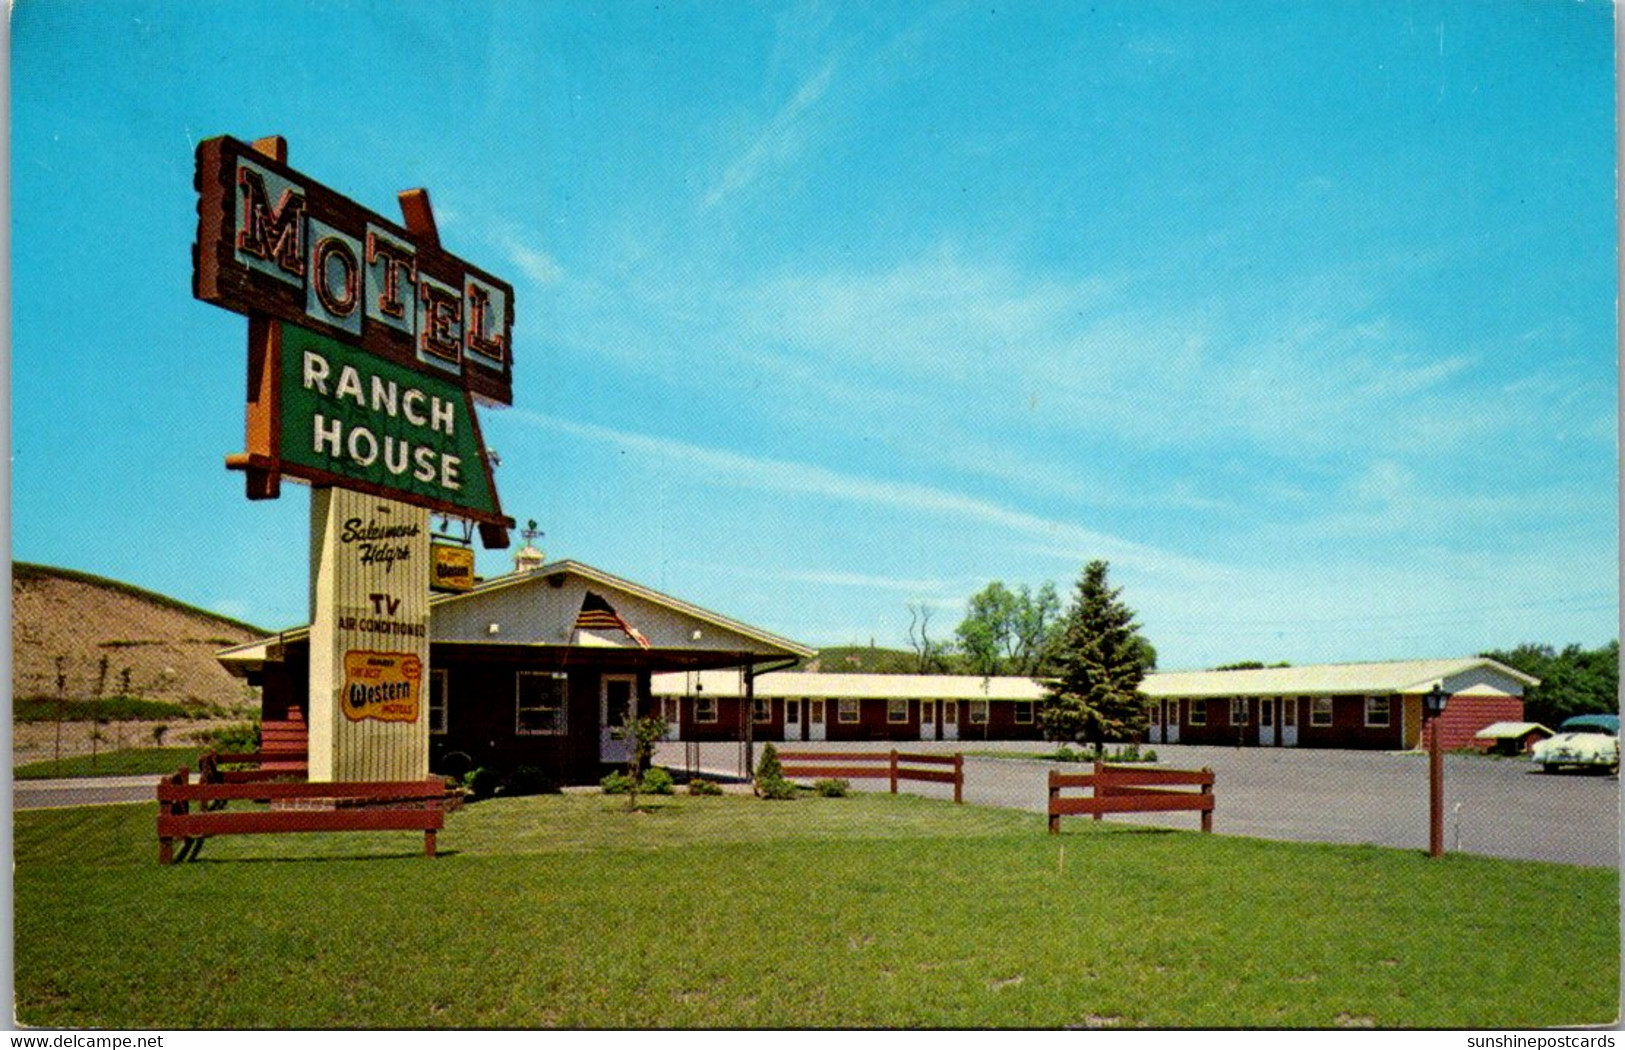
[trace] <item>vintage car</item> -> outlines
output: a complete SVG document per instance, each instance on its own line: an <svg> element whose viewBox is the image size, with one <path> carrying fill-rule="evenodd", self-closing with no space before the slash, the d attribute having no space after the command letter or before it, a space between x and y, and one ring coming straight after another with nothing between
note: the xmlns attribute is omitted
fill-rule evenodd
<svg viewBox="0 0 1625 1050"><path fill-rule="evenodd" d="M1620 758L1618 715L1597 714L1571 717L1562 723L1557 734L1536 744L1531 753L1531 758L1549 773L1566 766L1599 769L1618 774Z"/></svg>

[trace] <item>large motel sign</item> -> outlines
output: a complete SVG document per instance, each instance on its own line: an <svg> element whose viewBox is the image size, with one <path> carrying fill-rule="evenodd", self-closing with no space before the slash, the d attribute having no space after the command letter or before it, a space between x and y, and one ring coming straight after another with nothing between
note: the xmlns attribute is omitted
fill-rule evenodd
<svg viewBox="0 0 1625 1050"><path fill-rule="evenodd" d="M397 225L287 166L284 140L269 137L250 145L222 136L197 148L198 232L193 256L196 297L250 318L245 452L227 456L227 466L244 472L249 499L277 498L284 475L315 485L311 515L310 776L312 780L414 780L428 775L428 590L439 570L430 558L430 512L476 522L486 547L505 547L513 521L502 514L474 405L511 405L512 286L443 250L424 190L399 195L405 225Z"/></svg>

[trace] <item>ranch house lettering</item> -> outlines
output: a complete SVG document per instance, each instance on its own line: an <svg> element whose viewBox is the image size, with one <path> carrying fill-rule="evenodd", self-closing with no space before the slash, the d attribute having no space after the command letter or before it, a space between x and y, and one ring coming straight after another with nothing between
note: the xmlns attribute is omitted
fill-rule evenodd
<svg viewBox="0 0 1625 1050"><path fill-rule="evenodd" d="M443 434L448 441L456 438L457 402L375 374L365 374L353 364L344 364L335 371L331 362L316 350L303 350L300 385L306 391L335 406L352 406L371 416L403 421L423 435ZM437 486L450 498L462 488L460 457L385 431L381 436L373 427L317 410L312 421L311 452L368 468L378 466L394 477L409 476L417 481Z"/></svg>

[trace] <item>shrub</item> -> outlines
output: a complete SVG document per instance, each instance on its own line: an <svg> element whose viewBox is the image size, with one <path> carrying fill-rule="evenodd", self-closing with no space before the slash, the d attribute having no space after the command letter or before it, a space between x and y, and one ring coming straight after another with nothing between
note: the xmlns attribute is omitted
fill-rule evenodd
<svg viewBox="0 0 1625 1050"><path fill-rule="evenodd" d="M499 785L499 779L493 771L483 767L476 767L465 774L462 780L462 786L476 799L482 799L492 797L495 793Z"/></svg>
<svg viewBox="0 0 1625 1050"><path fill-rule="evenodd" d="M515 768L502 785L504 794L515 796L558 793L560 789L559 783L543 769L532 765L526 765Z"/></svg>
<svg viewBox="0 0 1625 1050"><path fill-rule="evenodd" d="M851 787L849 781L842 779L820 779L813 784L813 790L819 797L848 797Z"/></svg>
<svg viewBox="0 0 1625 1050"><path fill-rule="evenodd" d="M617 770L610 773L603 777L600 782L603 793L607 795L624 794L630 794L632 787L632 780L625 772Z"/></svg>
<svg viewBox="0 0 1625 1050"><path fill-rule="evenodd" d="M756 771L755 784L755 792L761 798L781 800L794 798L795 788L784 776L781 762L775 747L770 743L765 746Z"/></svg>
<svg viewBox="0 0 1625 1050"><path fill-rule="evenodd" d="M1062 762L1075 762L1082 761L1083 757L1081 753L1076 751L1067 745L1061 745L1050 757L1054 760Z"/></svg>
<svg viewBox="0 0 1625 1050"><path fill-rule="evenodd" d="M761 798L773 800L788 800L796 798L796 789L794 784L781 777L773 780L758 781L757 790Z"/></svg>
<svg viewBox="0 0 1625 1050"><path fill-rule="evenodd" d="M773 744L768 743L764 747L756 772L757 780L783 779L782 765L776 749Z"/></svg>
<svg viewBox="0 0 1625 1050"><path fill-rule="evenodd" d="M207 744L220 751L229 752L246 752L257 751L260 746L260 726L256 723L238 723L209 731L203 738Z"/></svg>
<svg viewBox="0 0 1625 1050"><path fill-rule="evenodd" d="M1143 761L1148 762L1156 762L1158 759L1157 752L1153 749L1148 749L1143 756Z"/></svg>
<svg viewBox="0 0 1625 1050"><path fill-rule="evenodd" d="M648 770L642 778L641 789L647 793L659 795L674 795L674 781L670 772L660 767L655 767Z"/></svg>
<svg viewBox="0 0 1625 1050"><path fill-rule="evenodd" d="M688 782L688 793L692 796L719 796L723 794L722 788L713 782L699 777Z"/></svg>

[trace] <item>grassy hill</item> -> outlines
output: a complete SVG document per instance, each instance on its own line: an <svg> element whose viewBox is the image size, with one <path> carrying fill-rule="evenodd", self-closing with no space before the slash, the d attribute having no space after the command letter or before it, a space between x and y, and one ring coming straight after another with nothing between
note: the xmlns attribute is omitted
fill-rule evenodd
<svg viewBox="0 0 1625 1050"><path fill-rule="evenodd" d="M912 674L916 672L917 658L911 651L870 646L832 646L821 649L815 657L803 662L793 670L811 672L844 673Z"/></svg>
<svg viewBox="0 0 1625 1050"><path fill-rule="evenodd" d="M12 694L16 712L31 711L30 699L64 697L71 701L93 701L119 697L199 708L242 706L251 700L247 685L224 670L214 658L217 650L267 634L258 627L202 610L157 593L82 572L22 562L12 562Z"/></svg>

